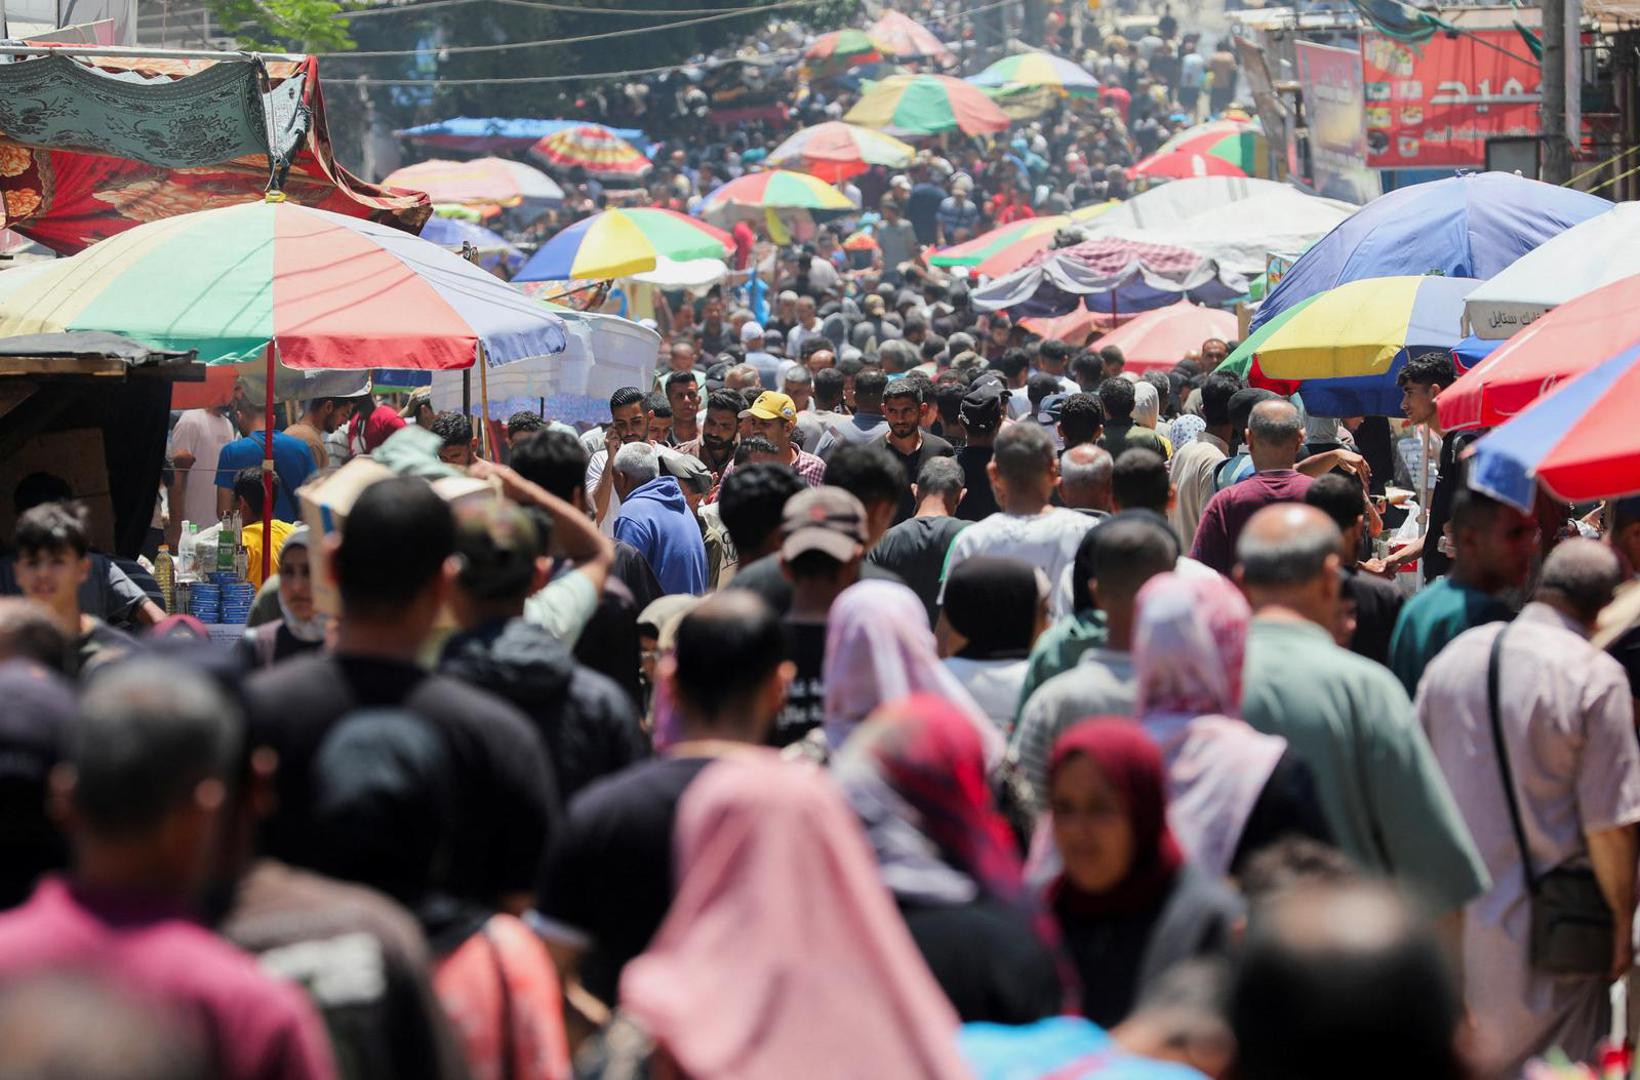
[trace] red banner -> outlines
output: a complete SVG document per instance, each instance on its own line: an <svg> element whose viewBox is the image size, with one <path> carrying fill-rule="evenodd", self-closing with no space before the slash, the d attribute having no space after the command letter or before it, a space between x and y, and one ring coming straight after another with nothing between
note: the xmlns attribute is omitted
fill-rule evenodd
<svg viewBox="0 0 1640 1080"><path fill-rule="evenodd" d="M1540 72L1519 34L1512 30L1481 30L1453 38L1439 32L1423 43L1410 43L1371 33L1361 36L1367 139L1367 165L1377 168L1416 168L1484 165L1486 140L1493 137L1536 135L1539 130Z"/></svg>

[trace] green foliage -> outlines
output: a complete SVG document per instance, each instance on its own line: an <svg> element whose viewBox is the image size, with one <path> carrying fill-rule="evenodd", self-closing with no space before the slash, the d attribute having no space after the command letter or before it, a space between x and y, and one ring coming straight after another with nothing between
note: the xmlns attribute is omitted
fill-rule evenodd
<svg viewBox="0 0 1640 1080"><path fill-rule="evenodd" d="M207 0L212 17L224 30L235 36L240 47L249 50L308 52L338 52L355 48L348 20L336 18L345 8L335 0Z"/></svg>

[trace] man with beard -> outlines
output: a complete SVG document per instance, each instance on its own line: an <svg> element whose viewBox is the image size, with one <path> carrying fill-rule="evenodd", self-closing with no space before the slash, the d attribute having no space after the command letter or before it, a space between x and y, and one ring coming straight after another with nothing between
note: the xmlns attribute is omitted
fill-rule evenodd
<svg viewBox="0 0 1640 1080"><path fill-rule="evenodd" d="M738 440L739 417L745 406L743 397L735 390L721 389L712 392L707 401L705 420L701 425L698 437L678 445L678 452L698 458L711 472L714 485L721 480L723 472L732 461Z"/></svg>
<svg viewBox="0 0 1640 1080"><path fill-rule="evenodd" d="M868 445L883 446L900 462L908 479L920 475L922 463L932 458L954 456L955 450L949 442L939 437L922 431L919 425L923 402L923 394L918 384L910 380L898 379L886 386L882 399L882 410L889 430ZM895 525L912 517L916 510L916 501L909 482L901 493L894 521Z"/></svg>

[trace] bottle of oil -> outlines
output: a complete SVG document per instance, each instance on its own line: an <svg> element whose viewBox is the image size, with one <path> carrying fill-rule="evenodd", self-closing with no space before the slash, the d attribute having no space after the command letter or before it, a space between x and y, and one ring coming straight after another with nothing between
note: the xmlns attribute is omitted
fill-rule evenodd
<svg viewBox="0 0 1640 1080"><path fill-rule="evenodd" d="M176 575L175 562L170 552L169 545L161 543L154 561L154 575L161 592L166 613L175 614L177 610L176 604L175 587Z"/></svg>

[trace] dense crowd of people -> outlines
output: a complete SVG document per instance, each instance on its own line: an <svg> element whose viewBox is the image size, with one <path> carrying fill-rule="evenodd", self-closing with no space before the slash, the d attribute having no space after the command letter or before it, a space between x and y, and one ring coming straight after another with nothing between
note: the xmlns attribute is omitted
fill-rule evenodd
<svg viewBox="0 0 1640 1080"><path fill-rule="evenodd" d="M997 154L958 143L844 185L865 213L772 253L772 281L664 298L654 383L617 388L596 427L521 411L494 425L372 395L307 401L274 438L269 507L262 408L247 397L180 415L171 434L166 530L238 512L259 591L243 638L222 647L190 615L166 615L147 564L100 553L74 490L47 472L21 480L0 585L0 719L0 1075L99 1079L972 1077L1504 1078L1555 1050L1589 1061L1611 1028L1609 986L1632 968L1639 811L1640 499L1572 509L1543 494L1532 515L1467 486L1461 440L1442 437L1433 402L1457 375L1448 356L1415 357L1399 374L1406 419L1322 417L1219 366L1236 344L1213 338L1168 368L1134 371L1117 348L1053 340L971 304L967 280L930 268L927 251L1010 220L1128 194L1125 168L1179 125L1230 104L1235 57L1203 48L1166 13L1141 39L1093 40L1085 62L1106 84L1094 108L1060 106ZM644 199L682 209L766 154L775 134L754 124L722 143L667 146ZM388 468L339 514L302 512L301 500L363 458ZM846 98L805 87L794 113L837 115ZM581 186L574 215L606 199Z"/></svg>

